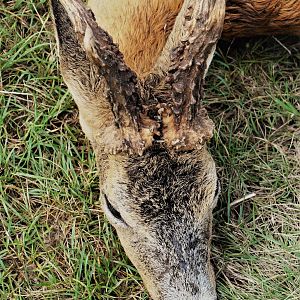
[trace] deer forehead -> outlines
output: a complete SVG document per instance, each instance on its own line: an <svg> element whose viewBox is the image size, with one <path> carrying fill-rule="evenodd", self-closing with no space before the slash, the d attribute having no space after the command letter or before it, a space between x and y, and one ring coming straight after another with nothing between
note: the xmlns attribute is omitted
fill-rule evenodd
<svg viewBox="0 0 300 300"><path fill-rule="evenodd" d="M100 159L102 165L101 172L103 177L102 184L102 189L108 194L110 201L115 202L119 209L123 208L136 214L145 222L157 222L160 220L164 221L171 218L176 219L178 215L190 214L194 217L196 216L200 219L204 216L208 208L211 209L215 191L217 178L214 163L211 157L205 149L175 155L165 150L148 150L143 156L110 156L106 162Z"/></svg>

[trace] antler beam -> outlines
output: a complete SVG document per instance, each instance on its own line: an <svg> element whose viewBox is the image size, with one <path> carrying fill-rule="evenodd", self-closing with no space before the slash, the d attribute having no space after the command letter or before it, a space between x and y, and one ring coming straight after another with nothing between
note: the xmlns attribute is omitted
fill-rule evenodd
<svg viewBox="0 0 300 300"><path fill-rule="evenodd" d="M213 56L217 42L222 33L225 11L225 0L186 0L177 18L173 29L159 59L154 69L154 73L158 73L163 79L162 84L163 88L169 92L169 98L168 109L165 109L163 117L164 128L164 138L169 147L179 150L195 149L201 145L212 136L213 124L207 115L205 110L201 106L201 101L203 98L203 92L204 78Z"/></svg>

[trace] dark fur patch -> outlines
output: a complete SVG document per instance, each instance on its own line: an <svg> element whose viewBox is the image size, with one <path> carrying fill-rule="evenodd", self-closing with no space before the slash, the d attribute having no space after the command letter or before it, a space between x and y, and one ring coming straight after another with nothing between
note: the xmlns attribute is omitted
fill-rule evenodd
<svg viewBox="0 0 300 300"><path fill-rule="evenodd" d="M172 156L167 150L156 150L150 149L144 156L132 158L128 161L127 169L129 181L129 191L132 201L139 202L140 213L146 222L169 222L173 219L188 213L189 207L193 207L194 199L190 199L193 193L201 193L201 187L199 181L199 174L201 174L203 167L199 161L195 159L193 153Z"/></svg>
<svg viewBox="0 0 300 300"><path fill-rule="evenodd" d="M169 152L163 149L157 150L152 149L143 156L132 158L128 161L127 168L129 183L128 190L132 209L136 211L152 233L155 234L162 248L166 249L170 252L167 256L173 260L173 263L169 261L168 264L176 266L172 273L183 273L191 271L191 266L197 266L198 270L192 270L196 272L200 271L204 263L208 261L208 249L210 241L211 211L207 212L200 220L199 216L202 210L205 206L205 201L209 201L205 193L207 183L211 184L207 173L208 171L199 157L199 152L195 151L173 155ZM193 264L189 263L193 260Z"/></svg>

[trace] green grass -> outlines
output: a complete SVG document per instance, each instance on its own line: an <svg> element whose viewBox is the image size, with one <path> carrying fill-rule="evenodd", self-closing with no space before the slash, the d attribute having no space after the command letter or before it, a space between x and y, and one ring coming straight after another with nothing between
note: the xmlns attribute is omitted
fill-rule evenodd
<svg viewBox="0 0 300 300"><path fill-rule="evenodd" d="M125 255L113 229L103 217L98 197L98 183L93 152L78 123L78 112L59 75L49 11L44 1L31 1L17 0L0 2L0 287L0 299L149 299L140 278ZM291 54L272 37L257 40L221 43L207 78L207 95L205 103L216 125L215 135L210 147L217 164L223 190L214 218L213 260L217 274L219 298L233 300L239 299L260 300L299 300L300 286L300 52L299 40L280 38L280 42L289 50ZM256 197L231 204L249 193L256 193Z"/></svg>

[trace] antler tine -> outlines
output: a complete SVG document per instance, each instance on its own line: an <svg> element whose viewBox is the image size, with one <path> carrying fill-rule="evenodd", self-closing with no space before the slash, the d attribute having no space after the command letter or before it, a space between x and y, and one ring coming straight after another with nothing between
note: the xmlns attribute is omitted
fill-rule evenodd
<svg viewBox="0 0 300 300"><path fill-rule="evenodd" d="M161 54L154 68L154 73L158 73L163 79L162 83L163 89L168 91L169 95L169 101L168 106L170 110L165 112L164 119L164 138L169 147L180 150L196 148L212 136L213 124L211 120L207 117L206 112L201 106L201 101L203 98L203 92L204 78L212 58L218 40L222 31L225 13L225 0L185 0L182 8L175 22L173 29Z"/></svg>
<svg viewBox="0 0 300 300"><path fill-rule="evenodd" d="M57 32L61 62L61 68L65 80L73 76L74 71L70 76L70 69L82 68L82 64L87 64L89 70L86 74L87 78L81 80L81 84L85 84L89 83L91 92L97 90L98 86L103 83L103 77L105 80L105 97L113 113L116 130L121 132L121 142L117 145L118 151L122 151L126 149L141 154L144 149L151 145L153 135L150 128L153 124L145 128L141 115L143 114L143 108L140 82L136 75L124 62L122 53L119 50L117 45L113 43L112 38L102 29L97 24L91 11L85 8L80 0L51 0L55 22L62 22L61 27L67 22L63 19L68 19L72 26L68 26L74 30L70 34L74 35L74 39L67 37L68 33L63 33ZM74 52L74 57L70 56L70 47L75 46L67 44L70 39L75 40L81 48L83 60L78 61L78 54ZM110 148L109 144L106 148ZM62 41L59 39L66 39Z"/></svg>

